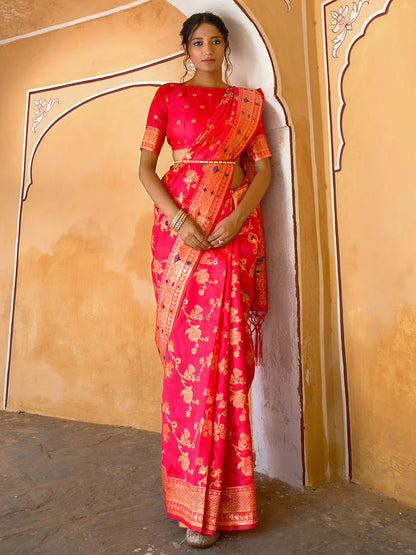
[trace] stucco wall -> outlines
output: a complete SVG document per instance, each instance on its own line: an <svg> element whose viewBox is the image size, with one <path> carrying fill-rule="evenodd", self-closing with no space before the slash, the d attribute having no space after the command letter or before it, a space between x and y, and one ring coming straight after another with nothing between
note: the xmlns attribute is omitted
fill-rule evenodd
<svg viewBox="0 0 416 555"><path fill-rule="evenodd" d="M259 369L253 403L255 438L261 468L296 485L314 485L352 473L352 479L414 505L416 494L415 471L416 439L411 425L416 398L414 377L416 312L412 239L415 229L412 170L415 117L412 107L415 82L412 60L416 6L408 0L375 0L363 3L334 56L334 39L343 27L339 1L248 0L235 3L256 25L265 42L276 73L276 91L287 121L281 128L271 116L268 134L275 150L273 187L265 199L266 228L269 235L271 313L265 327L265 367ZM0 44L2 122L0 180L0 299L3 308L0 320L1 381L7 363L17 223L21 219L13 344L10 362L9 408L84 420L130 425L158 431L161 369L153 342L154 303L149 271L151 203L139 185L136 172L140 136L154 83L178 79L182 73L181 59L174 57L148 69L139 65L174 53L179 49L177 34L184 17L171 1L149 0L141 5L20 40ZM39 91L30 95L29 120L33 124L35 99L44 98L41 88L48 88L48 98L59 100L33 132L28 126L27 146L29 154L55 113L90 99L60 119L41 141L31 164L26 156L24 187L32 166L33 182L19 212L20 187L28 89ZM24 16L2 38L122 6L119 0L67 3L51 17L46 2L36 3L36 25ZM350 19L353 2L343 2ZM116 73L137 66L136 70L124 74ZM49 93L52 84L64 85ZM161 165L169 163L166 151ZM106 79L85 81L101 75Z"/></svg>
<svg viewBox="0 0 416 555"><path fill-rule="evenodd" d="M171 55L180 48L178 34L184 15L170 3L154 0L132 8L1 45L7 75L13 85L3 90L4 103L12 107L11 127L19 117L21 131L6 148L14 154L15 165L10 168L10 197L8 230L4 241L8 256L4 275L5 291L10 295L13 276L15 225L20 215L17 273L9 371L8 408L84 420L132 425L158 431L161 381L161 367L154 344L154 303L150 277L150 231L153 206L137 182L136 172L139 142L153 88L144 84L178 80L183 72L180 58L120 74L121 70ZM302 467L296 295L290 130L275 95L272 63L259 33L237 4L224 11L232 32L236 28L234 83L263 86L268 99L267 127L274 153L274 182L265 207L271 273L271 313L265 340L266 367L260 370L261 384L253 395L255 440L259 469L302 486ZM54 101L45 117L32 129L37 101ZM19 209L19 184L21 143L25 145L23 191L29 190ZM74 4L74 11L62 13L51 22L58 24L84 15ZM4 349L6 353L10 297L6 299L3 323ZM262 48L267 72L256 66L255 51ZM47 24L46 13L34 12L38 26ZM24 139L26 99L28 103L27 134ZM30 31L28 19L22 18L21 29ZM284 1L275 10L286 15ZM244 71L243 62L258 72ZM280 213L277 231L274 217ZM250 40L241 41L244 32Z"/></svg>
<svg viewBox="0 0 416 555"><path fill-rule="evenodd" d="M416 124L414 93L416 86L413 55L416 44L414 30L416 7L414 2L392 1L387 14L371 23L362 39L354 46L343 84L346 105L343 117L345 144L340 171L336 175L336 187L345 334L346 359L350 397L353 479L414 505L416 497L416 432L413 424L416 404L416 303L414 239L416 235L414 160L414 131Z"/></svg>
<svg viewBox="0 0 416 555"><path fill-rule="evenodd" d="M11 358L8 408L90 421L129 425L159 431L160 414L161 368L153 340L154 306L150 272L150 236L152 205L137 179L138 149L147 109L155 88L140 86L150 78L146 71L132 74L125 88L91 99L101 87L116 88L120 81L82 83L82 79L114 73L178 51L177 29L184 17L166 2L155 2L65 28L1 45L0 52L3 74L1 96L3 105L9 107L2 120L6 130L1 139L2 227L1 292L4 309L1 323L2 373L5 368L20 190L22 146L24 142L26 91L60 84L54 91L33 93L29 108L28 149L24 185L33 180L21 210L21 224ZM39 125L31 129L35 115L34 100L58 100ZM182 72L181 61L164 64L164 79L176 79ZM55 124L42 139L35 151L34 146L56 114L84 101Z"/></svg>

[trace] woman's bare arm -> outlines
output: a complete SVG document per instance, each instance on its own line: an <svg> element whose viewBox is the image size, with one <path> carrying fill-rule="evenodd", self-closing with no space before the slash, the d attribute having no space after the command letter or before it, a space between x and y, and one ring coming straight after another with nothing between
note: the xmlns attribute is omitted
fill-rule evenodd
<svg viewBox="0 0 416 555"><path fill-rule="evenodd" d="M267 189L270 183L271 174L270 165L270 158L265 158L254 163L255 175L244 196L236 208L230 215L219 221L208 239L212 247L216 247L223 246L234 238L247 218L259 204Z"/></svg>
<svg viewBox="0 0 416 555"><path fill-rule="evenodd" d="M158 155L146 149L142 149L141 154L139 168L139 178L147 192L153 201L167 218L170 222L177 213L179 208L168 192L156 173L156 167ZM200 250L205 250L212 247L197 223L188 216L178 232L179 235L185 243L194 248Z"/></svg>

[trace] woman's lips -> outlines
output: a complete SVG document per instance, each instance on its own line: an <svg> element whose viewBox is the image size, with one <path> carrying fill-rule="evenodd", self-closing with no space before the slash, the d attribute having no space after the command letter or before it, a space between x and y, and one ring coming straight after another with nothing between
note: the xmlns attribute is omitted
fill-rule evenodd
<svg viewBox="0 0 416 555"><path fill-rule="evenodd" d="M211 63L215 62L215 59L204 59L206 60L202 60L202 62L207 63Z"/></svg>

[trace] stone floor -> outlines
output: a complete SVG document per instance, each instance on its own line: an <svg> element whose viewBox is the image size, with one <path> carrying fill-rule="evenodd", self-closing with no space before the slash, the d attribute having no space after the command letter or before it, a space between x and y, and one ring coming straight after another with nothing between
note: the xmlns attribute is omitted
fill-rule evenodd
<svg viewBox="0 0 416 555"><path fill-rule="evenodd" d="M185 544L183 530L165 516L162 498L160 474L160 438L158 434L127 428L88 424L20 413L0 412L0 553L5 555L20 554L60 555L97 554L105 553L114 554L167 555L197 552ZM210 549L209 554L251 555L284 554L416 554L416 511L400 504L394 500L377 495L353 484L335 484L315 491L299 492L282 483L258 475L257 483L260 524L256 531L227 533Z"/></svg>

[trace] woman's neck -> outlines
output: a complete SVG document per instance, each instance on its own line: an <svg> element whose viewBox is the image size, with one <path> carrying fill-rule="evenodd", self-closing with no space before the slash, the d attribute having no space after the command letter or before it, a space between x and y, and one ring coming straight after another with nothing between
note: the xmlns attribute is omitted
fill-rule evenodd
<svg viewBox="0 0 416 555"><path fill-rule="evenodd" d="M217 74L213 74L208 72L197 72L190 80L186 81L187 84L195 86L204 87L226 88L227 84L222 80L222 76Z"/></svg>

